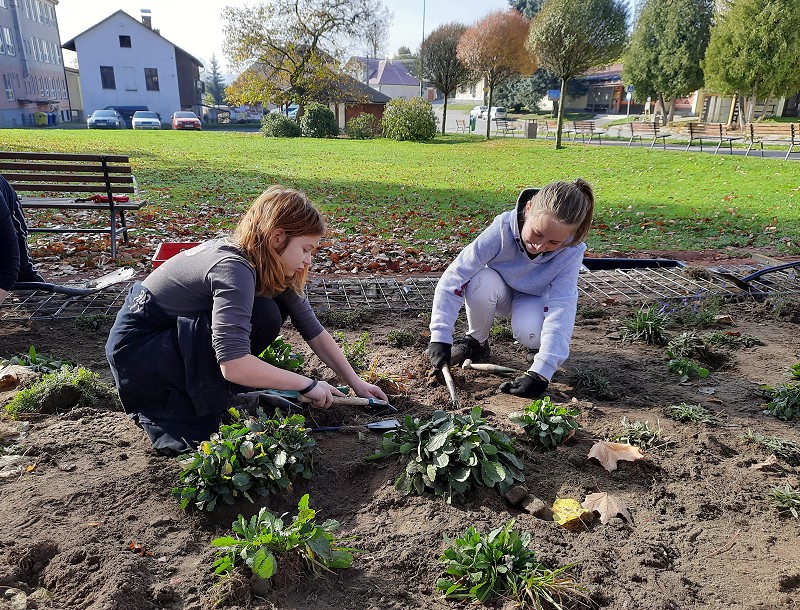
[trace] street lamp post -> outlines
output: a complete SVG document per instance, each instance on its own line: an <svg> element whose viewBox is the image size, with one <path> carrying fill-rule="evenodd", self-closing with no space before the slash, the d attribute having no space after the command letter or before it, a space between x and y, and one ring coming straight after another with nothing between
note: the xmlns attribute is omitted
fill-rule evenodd
<svg viewBox="0 0 800 610"><path fill-rule="evenodd" d="M420 97L423 97L423 71L423 59L422 52L420 44L420 72L419 76L420 88ZM426 4L426 0L423 0L422 27L422 34L421 45L423 41L424 43L425 33L425 22Z"/></svg>

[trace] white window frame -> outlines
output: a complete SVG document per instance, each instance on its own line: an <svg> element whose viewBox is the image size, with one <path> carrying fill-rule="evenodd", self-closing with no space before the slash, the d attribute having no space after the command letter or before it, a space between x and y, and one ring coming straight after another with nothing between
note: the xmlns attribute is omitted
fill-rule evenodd
<svg viewBox="0 0 800 610"><path fill-rule="evenodd" d="M9 28L3 26L4 38L5 36L6 51L8 55L12 56L16 55L12 32Z"/></svg>
<svg viewBox="0 0 800 610"><path fill-rule="evenodd" d="M0 8L8 8L7 4L7 0L0 0Z"/></svg>
<svg viewBox="0 0 800 610"><path fill-rule="evenodd" d="M30 0L23 0L24 10L25 8L25 14L28 19L31 19L32 17L30 6Z"/></svg>
<svg viewBox="0 0 800 610"><path fill-rule="evenodd" d="M36 8L37 18L36 20L40 23L44 23L43 10L43 8L41 0L36 0Z"/></svg>
<svg viewBox="0 0 800 610"><path fill-rule="evenodd" d="M13 101L15 98L12 78L10 74L3 74L3 78L6 97L9 101Z"/></svg>

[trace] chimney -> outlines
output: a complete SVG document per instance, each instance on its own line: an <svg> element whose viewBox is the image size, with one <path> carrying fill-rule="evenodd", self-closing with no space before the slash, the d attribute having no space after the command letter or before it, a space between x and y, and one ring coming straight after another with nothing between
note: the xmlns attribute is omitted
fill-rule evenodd
<svg viewBox="0 0 800 610"><path fill-rule="evenodd" d="M141 20L144 25L152 30L151 10L149 9L141 9Z"/></svg>

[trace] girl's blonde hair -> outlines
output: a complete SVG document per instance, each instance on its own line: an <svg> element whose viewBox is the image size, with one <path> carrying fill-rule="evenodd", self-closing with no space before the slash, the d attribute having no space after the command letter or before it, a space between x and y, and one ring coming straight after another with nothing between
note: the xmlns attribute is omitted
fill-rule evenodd
<svg viewBox="0 0 800 610"><path fill-rule="evenodd" d="M589 232L592 220L595 199L591 184L580 178L572 182L559 181L545 185L531 198L528 214L539 215L547 212L560 222L569 225L573 225L577 227L568 245L579 243L585 240Z"/></svg>
<svg viewBox="0 0 800 610"><path fill-rule="evenodd" d="M290 238L305 235L322 235L326 229L321 215L303 192L277 185L272 185L257 198L244 215L238 224L233 236L234 243L244 251L245 255L255 268L257 295L276 294L290 288L301 295L307 279L308 269L294 273L290 278L286 277L287 270L280 256L288 244ZM280 248L273 247L272 238L278 230L283 230L287 238Z"/></svg>

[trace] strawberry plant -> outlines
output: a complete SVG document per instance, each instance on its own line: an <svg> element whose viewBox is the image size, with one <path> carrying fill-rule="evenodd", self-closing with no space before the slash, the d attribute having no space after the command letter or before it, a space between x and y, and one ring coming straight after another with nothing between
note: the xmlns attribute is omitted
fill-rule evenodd
<svg viewBox="0 0 800 610"><path fill-rule="evenodd" d="M310 572L316 572L318 568L329 569L351 567L354 549L339 545L334 534L339 528L339 522L330 519L320 524L315 523L316 511L309 507L309 494L304 494L298 504L298 513L289 523L285 523L286 513L279 517L262 508L248 520L241 515L232 525L233 535L216 538L211 542L218 550L218 557L212 567L218 575L228 575L237 567L242 565L254 575L263 579L270 579L277 573L280 557L287 558L287 565L294 565L291 555L299 556Z"/></svg>
<svg viewBox="0 0 800 610"><path fill-rule="evenodd" d="M305 418L297 414L284 419L279 411L270 419L260 408L256 417L242 415L235 409L229 409L234 421L230 424L220 426L219 432L212 435L210 440L202 442L194 453L178 457L180 485L171 491L179 499L183 510L192 504L198 509L212 511L220 501L231 505L241 496L252 502L251 492L264 496L291 489L293 480L300 476L310 480L312 473L314 440L304 426Z"/></svg>
<svg viewBox="0 0 800 610"><path fill-rule="evenodd" d="M766 396L770 401L764 411L765 414L769 414L786 421L792 421L800 419L800 382L791 382L784 385L771 388L766 388Z"/></svg>
<svg viewBox="0 0 800 610"><path fill-rule="evenodd" d="M677 374L681 383L682 383L694 378L706 378L709 374L709 370L687 358L674 358L668 361L667 367L668 371Z"/></svg>
<svg viewBox="0 0 800 610"><path fill-rule="evenodd" d="M552 570L538 562L534 551L528 548L531 537L529 533L520 534L513 529L514 519L484 536L470 526L462 536L452 541L445 535L445 541L450 544L438 561L446 566L446 577L437 579L436 588L444 593L446 598L474 600L482 603L494 596L514 599L520 608L530 607L542 608L544 603L557 610L561 609L563 603L571 598L585 596L572 578L563 574L570 566Z"/></svg>
<svg viewBox="0 0 800 610"><path fill-rule="evenodd" d="M285 341L282 336L278 336L267 348L258 355L260 359L276 367L292 371L298 370L302 365L305 357L301 354L293 353L291 344Z"/></svg>
<svg viewBox="0 0 800 610"><path fill-rule="evenodd" d="M400 429L384 433L381 447L368 459L373 460L395 455L409 459L403 473L396 480L395 486L404 494L415 492L420 495L427 489L433 490L436 495L443 495L450 504L454 495L460 496L476 485L498 488L501 493L508 491L516 481L524 481L523 465L516 455L510 438L492 428L481 416L481 408L474 407L468 417L437 410L428 422L407 415Z"/></svg>
<svg viewBox="0 0 800 610"><path fill-rule="evenodd" d="M523 412L513 412L508 416L511 421L522 426L532 444L539 449L544 451L553 450L559 445L571 437L580 426L576 419L580 412L575 406L556 405L548 395L543 398L535 400L526 407Z"/></svg>

